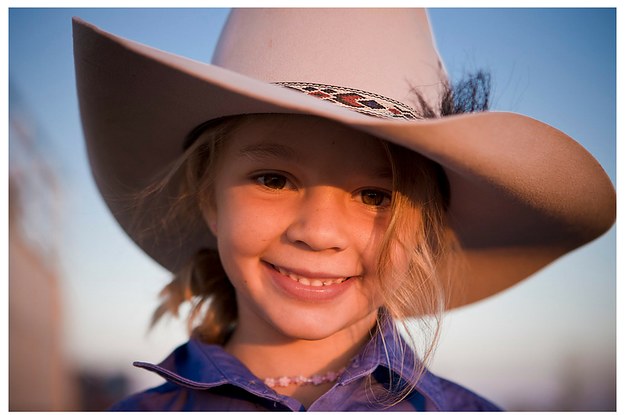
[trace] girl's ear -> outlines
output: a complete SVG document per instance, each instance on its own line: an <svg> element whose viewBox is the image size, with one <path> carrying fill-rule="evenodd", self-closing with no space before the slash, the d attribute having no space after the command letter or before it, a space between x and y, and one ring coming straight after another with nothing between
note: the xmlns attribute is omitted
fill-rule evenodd
<svg viewBox="0 0 625 415"><path fill-rule="evenodd" d="M208 226L214 236L217 237L217 212L215 207L211 206L207 206L204 210L203 215L204 220Z"/></svg>
<svg viewBox="0 0 625 415"><path fill-rule="evenodd" d="M217 223L216 221L212 221L210 222L209 223L209 228L215 237L217 237Z"/></svg>
<svg viewBox="0 0 625 415"><path fill-rule="evenodd" d="M217 236L217 218L215 214L215 217L210 219L208 222L208 227L216 238Z"/></svg>

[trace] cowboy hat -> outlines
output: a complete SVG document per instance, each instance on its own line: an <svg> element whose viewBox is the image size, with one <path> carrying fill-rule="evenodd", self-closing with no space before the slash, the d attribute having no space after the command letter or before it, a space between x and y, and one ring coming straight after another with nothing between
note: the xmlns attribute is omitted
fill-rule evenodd
<svg viewBox="0 0 625 415"><path fill-rule="evenodd" d="M447 212L449 226L460 242L464 263L463 283L451 286L449 308L475 302L515 284L570 251L598 237L613 225L615 218L615 193L612 183L598 162L578 143L559 130L527 116L502 112L484 112L424 120L415 116L415 87L427 103L434 104L439 98L447 78L433 40L426 12L420 9L260 9L240 9L232 12L222 33L211 64L194 61L110 34L77 18L73 20L75 65L80 110L89 159L96 184L117 221L141 248L164 267L176 272L201 248L215 249L216 241L196 211L197 220L174 224L161 221L180 177L176 176L164 191L148 199L138 222L133 197L151 184L184 150L185 140L194 129L208 121L231 115L266 113L307 114L341 123L420 153L441 165L450 184L450 203ZM143 229L159 230L146 238Z"/></svg>

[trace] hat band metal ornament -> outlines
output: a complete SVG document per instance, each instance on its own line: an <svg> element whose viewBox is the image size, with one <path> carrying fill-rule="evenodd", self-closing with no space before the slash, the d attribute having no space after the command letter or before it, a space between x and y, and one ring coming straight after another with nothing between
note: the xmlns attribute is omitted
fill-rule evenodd
<svg viewBox="0 0 625 415"><path fill-rule="evenodd" d="M421 118L417 114L413 109L398 101L381 95L353 88L322 84L303 82L275 82L275 84L283 86L332 103L367 115L384 118L413 120Z"/></svg>

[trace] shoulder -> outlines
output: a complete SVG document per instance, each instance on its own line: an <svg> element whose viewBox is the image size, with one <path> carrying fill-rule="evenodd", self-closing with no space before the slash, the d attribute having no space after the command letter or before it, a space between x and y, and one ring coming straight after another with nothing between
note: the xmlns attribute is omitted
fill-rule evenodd
<svg viewBox="0 0 625 415"><path fill-rule="evenodd" d="M439 399L443 410L452 411L501 411L501 408L483 397L468 389L454 382L429 374L435 378L438 388Z"/></svg>
<svg viewBox="0 0 625 415"><path fill-rule="evenodd" d="M426 368L414 353L412 347L402 339L395 336L391 324L387 323L383 327L382 335L385 339L384 343L376 347L369 348L367 352L370 360L378 363L380 368L386 366L387 370L373 373L381 375L375 379L382 384L389 384L388 369L392 369L392 375L397 378L392 379L391 384L399 385L403 384L412 387L412 393L406 396L406 401L414 408L418 410L435 411L501 411L496 405L465 387L436 375ZM388 367L384 362L389 358Z"/></svg>
<svg viewBox="0 0 625 415"><path fill-rule="evenodd" d="M181 388L174 384L167 382L157 387L132 395L113 405L109 410L114 411L177 411L184 410L186 389Z"/></svg>

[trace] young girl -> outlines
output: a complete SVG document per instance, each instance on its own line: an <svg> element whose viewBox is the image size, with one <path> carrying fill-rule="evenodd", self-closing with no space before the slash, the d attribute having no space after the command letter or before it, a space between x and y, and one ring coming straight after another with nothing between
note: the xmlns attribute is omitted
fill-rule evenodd
<svg viewBox="0 0 625 415"><path fill-rule="evenodd" d="M133 396L113 407L120 410L493 410L498 408L470 391L430 373L426 368L437 338L443 311L477 301L511 286L566 253L604 233L614 222L614 189L598 163L570 137L538 121L517 114L484 112L488 104L488 78L480 73L451 88L433 42L424 10L301 9L233 10L222 34L211 66L203 64L113 36L77 19L74 23L75 60L82 119L95 180L118 221L140 246L175 275L154 318L190 302L191 339L160 364L135 363L164 377L166 384Z"/></svg>

